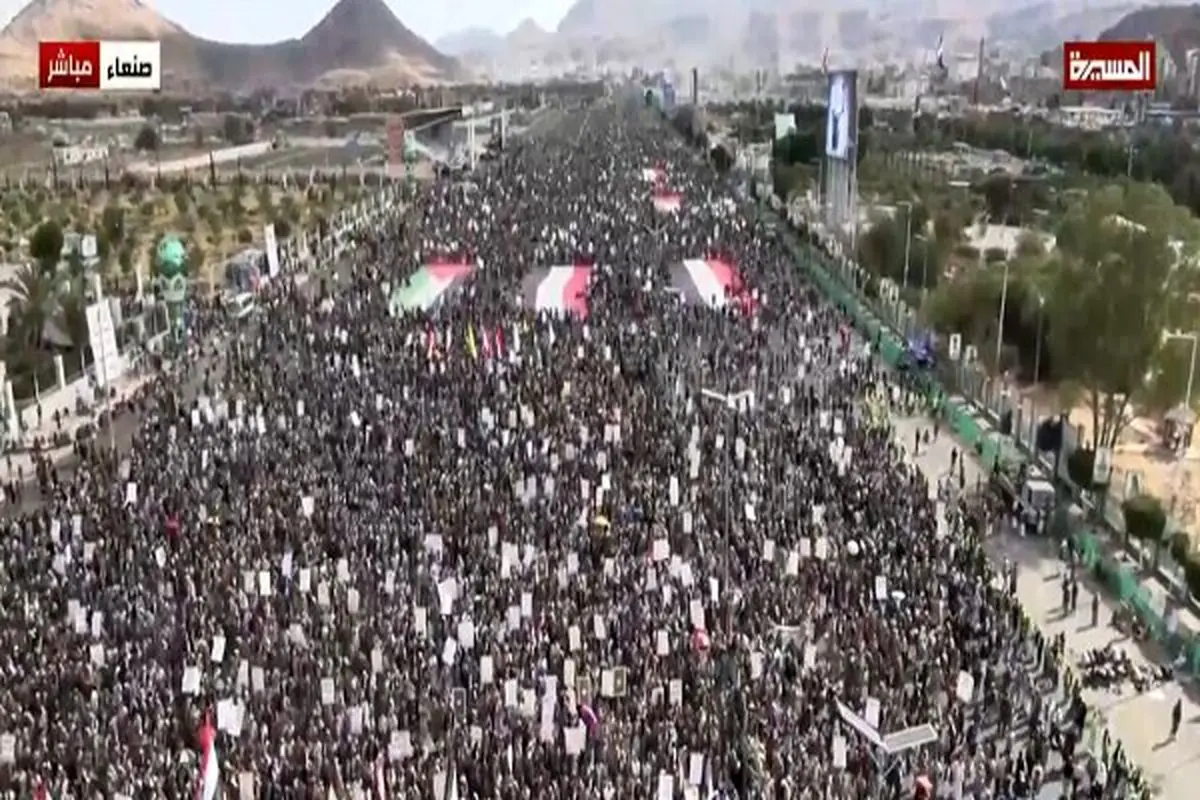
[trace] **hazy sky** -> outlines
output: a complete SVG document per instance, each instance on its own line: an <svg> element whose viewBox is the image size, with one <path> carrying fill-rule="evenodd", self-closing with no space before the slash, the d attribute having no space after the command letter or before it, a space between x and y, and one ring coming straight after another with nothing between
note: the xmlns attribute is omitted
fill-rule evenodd
<svg viewBox="0 0 1200 800"><path fill-rule="evenodd" d="M336 0L204 0L142 0L148 4L157 6L161 13L199 36L222 41L260 43L301 36L333 6ZM506 33L528 16L545 28L554 29L571 4L572 0L438 0L434 2L410 0L384 0L406 26L428 40L471 26L483 27ZM0 20L6 23L26 4L27 0L0 0Z"/></svg>

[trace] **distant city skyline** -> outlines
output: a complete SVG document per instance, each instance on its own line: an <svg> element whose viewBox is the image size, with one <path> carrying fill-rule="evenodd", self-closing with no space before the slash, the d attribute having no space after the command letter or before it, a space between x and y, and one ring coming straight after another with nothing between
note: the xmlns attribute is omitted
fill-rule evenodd
<svg viewBox="0 0 1200 800"><path fill-rule="evenodd" d="M196 36L218 41L242 43L267 43L303 36L334 6L337 0L290 0L286 3L275 0L248 4L229 0L207 0L203 4L191 0L142 0ZM500 0L496 3L477 0L447 0L437 3L421 3L384 0L406 27L431 43L438 38L471 27L486 28L502 34L511 30L528 17L547 30L554 30L571 5L573 0ZM0 0L0 25L5 25L28 4L26 0Z"/></svg>

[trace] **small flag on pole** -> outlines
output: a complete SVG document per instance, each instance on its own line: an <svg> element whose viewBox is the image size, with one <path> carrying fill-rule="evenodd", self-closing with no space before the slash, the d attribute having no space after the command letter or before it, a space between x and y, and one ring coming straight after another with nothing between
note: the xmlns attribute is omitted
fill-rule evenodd
<svg viewBox="0 0 1200 800"><path fill-rule="evenodd" d="M373 771L374 800L387 800L388 796L384 756L380 754L375 761Z"/></svg>
<svg viewBox="0 0 1200 800"><path fill-rule="evenodd" d="M216 730L211 721L210 715L206 713L203 723L198 733L199 745L201 756L200 769L197 781L195 800L214 800L220 793L220 775L217 751L215 746Z"/></svg>

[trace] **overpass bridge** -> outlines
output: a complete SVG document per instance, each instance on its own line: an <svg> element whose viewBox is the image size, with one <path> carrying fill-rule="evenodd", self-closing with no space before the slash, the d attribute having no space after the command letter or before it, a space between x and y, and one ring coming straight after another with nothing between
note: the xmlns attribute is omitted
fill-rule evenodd
<svg viewBox="0 0 1200 800"><path fill-rule="evenodd" d="M485 137L489 136L497 120L503 128L510 113L507 109L494 110L494 105L483 113L479 113L474 106L453 105L430 109L417 109L398 115L404 120L406 134L413 134L408 139L407 146L412 148L419 157L440 164L447 164L454 159L453 153L458 147L458 139L464 139L468 159L473 152L477 157L481 147L475 141L482 130Z"/></svg>
<svg viewBox="0 0 1200 800"><path fill-rule="evenodd" d="M464 115L464 107L460 105L428 109L415 109L399 115L404 122L407 131L418 131L456 120L461 120Z"/></svg>
<svg viewBox="0 0 1200 800"><path fill-rule="evenodd" d="M505 109L466 117L472 107L457 105L428 109L416 109L400 115L405 122L408 142L419 157L437 164L448 164L454 159L453 152L465 143L468 159L473 151L477 156L480 149L475 142L480 130L488 137L495 121L500 119L502 126L511 112ZM138 175L167 174L202 171L209 168L210 162L219 169L239 166L249 171L267 166L254 164L254 160L271 159L277 154L285 159L299 150L318 151L343 149L353 140L349 137L297 137L286 150L277 149L272 142L255 142L162 161L147 159L127 165L125 170ZM308 165L291 167L273 164L268 168L273 171L306 172L312 167ZM103 165L96 164L96 174L103 174ZM377 141L376 146L387 147L383 141ZM378 115L384 121L391 115Z"/></svg>

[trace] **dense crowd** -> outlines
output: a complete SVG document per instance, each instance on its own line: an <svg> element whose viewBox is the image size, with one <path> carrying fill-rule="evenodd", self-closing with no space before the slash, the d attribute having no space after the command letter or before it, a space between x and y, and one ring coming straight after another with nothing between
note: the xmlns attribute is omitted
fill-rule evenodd
<svg viewBox="0 0 1200 800"><path fill-rule="evenodd" d="M960 797L1030 798L1081 750L1082 708L1061 691L1061 643L1045 641L1016 603L1010 576L995 571L980 549L990 511L967 490L942 499L908 457L919 442L899 442L861 400L914 388L883 371L845 323L799 276L785 234L637 104L613 103L570 114L468 179L440 179L392 218L348 234L350 269L295 290L287 280L267 288L259 314L236 328L214 355L192 361L148 392L134 446L120 459L99 459L56 483L46 503L7 522L0 592L7 646L0 656L0 789L10 796L188 797L213 754L230 797L470 798L883 797L915 792ZM592 264L585 317L547 313L525 305L517 288L532 267ZM388 293L431 262L472 263L474 276L430 313L392 314ZM672 290L671 264L717 254L740 273L728 290L753 302L688 303ZM890 760L848 720L884 735L928 724L932 739ZM1064 781L1098 797L1130 797L1124 771ZM670 191L678 209L657 211L652 195Z"/></svg>

